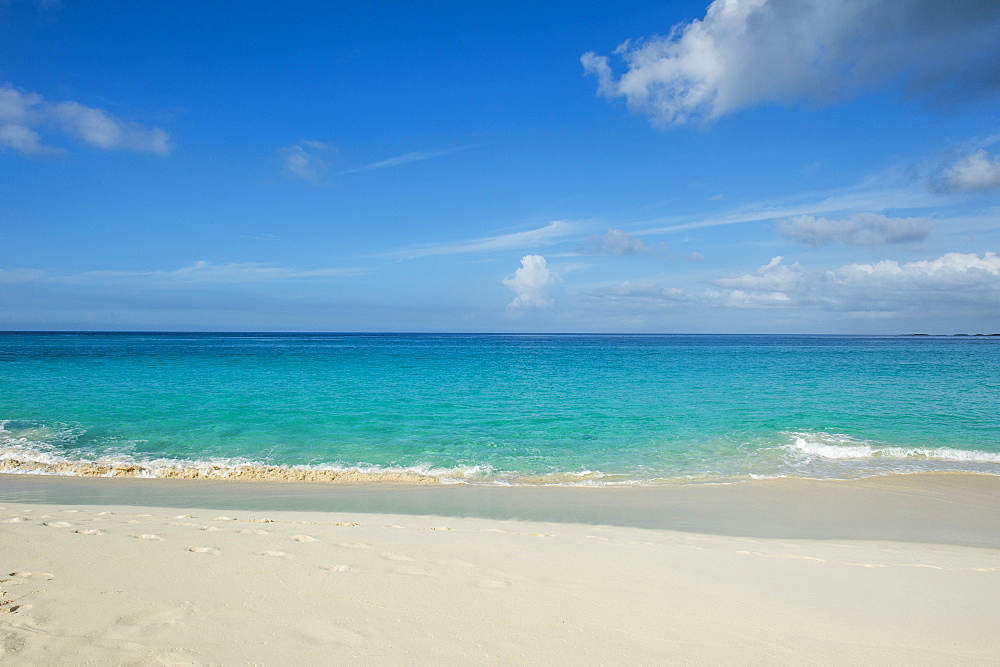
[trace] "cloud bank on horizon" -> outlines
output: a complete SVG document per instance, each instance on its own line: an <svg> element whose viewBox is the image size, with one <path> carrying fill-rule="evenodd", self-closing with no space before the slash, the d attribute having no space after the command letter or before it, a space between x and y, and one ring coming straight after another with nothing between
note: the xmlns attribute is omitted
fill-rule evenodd
<svg viewBox="0 0 1000 667"><path fill-rule="evenodd" d="M697 3L590 3L573 11L540 2L527 7L391 2L385 6L275 8L253 0L239 16L201 5L109 7L105 16L81 2L0 4L0 25L11 39L0 50L0 182L18 187L0 187L0 329L209 329L304 330L938 333L1000 330L1000 9L997 0L725 0ZM246 58L246 38L257 44L257 59ZM165 48L180 42L202 45L190 51Z"/></svg>

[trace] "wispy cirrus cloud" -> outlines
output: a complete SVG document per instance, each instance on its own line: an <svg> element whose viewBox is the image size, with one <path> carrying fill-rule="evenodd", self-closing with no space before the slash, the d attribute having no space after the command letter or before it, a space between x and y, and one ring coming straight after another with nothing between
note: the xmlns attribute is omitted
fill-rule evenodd
<svg viewBox="0 0 1000 667"><path fill-rule="evenodd" d="M451 255L507 250L524 249L550 245L579 232L579 224L570 221L556 220L542 227L521 232L436 244L423 245L388 253L383 253L378 256L400 259L413 259L423 257Z"/></svg>
<svg viewBox="0 0 1000 667"><path fill-rule="evenodd" d="M306 270L272 266L258 263L243 263L215 264L202 260L175 270L165 271L91 271L77 275L83 278L112 278L117 277L140 278L169 282L200 283L250 283L305 278L360 275L368 271L364 268L322 268Z"/></svg>
<svg viewBox="0 0 1000 667"><path fill-rule="evenodd" d="M404 154L367 164L363 166L342 171L341 174L351 174L393 167L434 158L469 149L474 145L468 145L453 148L434 150L409 152Z"/></svg>
<svg viewBox="0 0 1000 667"><path fill-rule="evenodd" d="M867 183L854 187L828 191L802 193L793 197L753 203L734 208L725 213L694 219L690 216L656 220L646 224L661 224L638 231L639 234L658 234L752 222L761 222L805 216L839 216L878 212L890 209L918 209L940 205L944 200L940 195L907 185L880 182L873 184Z"/></svg>
<svg viewBox="0 0 1000 667"><path fill-rule="evenodd" d="M106 150L123 150L168 155L173 147L167 132L159 127L148 128L138 123L125 120L98 108L89 107L74 101L48 103L37 93L23 92L11 86L0 86L0 148L8 148L27 155L56 155L66 152L64 148L43 141L43 132L51 138L61 135L90 146Z"/></svg>
<svg viewBox="0 0 1000 667"><path fill-rule="evenodd" d="M104 281L128 280L132 283L143 282L147 284L178 285L260 283L282 280L363 275L370 270L356 267L344 267L309 269L297 269L257 263L240 263L216 264L203 260L172 270L149 270L145 271L113 270L96 270L70 274L55 274L35 269L0 269L0 283L22 283L35 282L58 283L81 283Z"/></svg>

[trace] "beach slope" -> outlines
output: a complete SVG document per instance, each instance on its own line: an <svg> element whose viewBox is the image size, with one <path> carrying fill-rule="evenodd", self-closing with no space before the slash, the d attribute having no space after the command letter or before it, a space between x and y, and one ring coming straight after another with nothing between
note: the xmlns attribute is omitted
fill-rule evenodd
<svg viewBox="0 0 1000 667"><path fill-rule="evenodd" d="M807 537L764 537L617 525L353 512L266 511L132 505L2 502L0 514L0 659L11 664L100 663L435 663L699 663L910 662L979 663L995 661L1000 649L1000 550L961 543ZM937 515L967 511L960 496L940 499Z"/></svg>

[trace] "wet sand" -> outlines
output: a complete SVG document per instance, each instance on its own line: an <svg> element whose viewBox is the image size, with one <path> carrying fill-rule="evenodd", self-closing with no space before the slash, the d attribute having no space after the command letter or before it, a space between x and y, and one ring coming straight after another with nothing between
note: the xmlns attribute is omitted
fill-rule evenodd
<svg viewBox="0 0 1000 667"><path fill-rule="evenodd" d="M617 488L362 486L0 476L0 658L15 664L104 662L149 664L330 662L411 664L540 662L589 664L736 661L742 663L864 662L977 663L996 661L1000 641L1000 477L922 474L849 481L771 480L730 485Z"/></svg>

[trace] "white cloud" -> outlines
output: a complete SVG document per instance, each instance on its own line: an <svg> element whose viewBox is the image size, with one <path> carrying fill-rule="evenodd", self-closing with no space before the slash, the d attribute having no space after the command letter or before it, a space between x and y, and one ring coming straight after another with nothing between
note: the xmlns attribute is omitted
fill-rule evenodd
<svg viewBox="0 0 1000 667"><path fill-rule="evenodd" d="M936 259L904 263L888 260L867 264L848 264L829 271L808 271L798 264L784 265L780 256L751 274L737 274L713 281L716 285L753 296L780 294L786 297L788 305L820 305L833 310L895 312L918 309L929 312L936 307L950 307L963 304L980 308L996 308L1000 303L1000 255L988 251L981 257L975 254L947 253Z"/></svg>
<svg viewBox="0 0 1000 667"><path fill-rule="evenodd" d="M406 259L425 257L528 248L549 245L577 231L577 225L571 221L557 220L539 228L527 231L448 243L420 246L405 250L383 254L382 256Z"/></svg>
<svg viewBox="0 0 1000 667"><path fill-rule="evenodd" d="M850 97L861 91L897 81L904 84L908 93L942 102L996 93L1000 79L1000 41L995 38L1000 21L1000 4L990 0L982 2L944 3L939 0L850 0L804 2L800 0L714 0L703 19L674 26L667 35L621 44L614 52L626 62L627 71L616 79L608 58L591 52L580 57L586 72L598 78L598 93L610 99L623 97L632 112L649 116L654 124L665 127L698 120L710 121L740 109L768 103L787 104L804 101L825 103Z"/></svg>
<svg viewBox="0 0 1000 667"><path fill-rule="evenodd" d="M447 149L411 152L390 158L374 162L357 168L351 169L341 172L343 174L350 174L392 167L414 162L426 160L471 148L471 145Z"/></svg>
<svg viewBox="0 0 1000 667"><path fill-rule="evenodd" d="M84 143L108 150L128 150L166 155L172 148L167 133L160 128L148 129L137 123L124 121L99 109L87 107L75 102L62 102L49 107L49 115L58 122L66 133Z"/></svg>
<svg viewBox="0 0 1000 667"><path fill-rule="evenodd" d="M622 230L611 228L604 234L591 234L584 248L585 252L596 254L606 254L616 256L625 256L638 254L647 250L643 240Z"/></svg>
<svg viewBox="0 0 1000 667"><path fill-rule="evenodd" d="M833 241L858 246L867 246L920 241L927 237L929 230L929 224L923 218L890 218L883 215L868 213L862 213L841 219L829 219L803 215L779 221L776 227L779 233L790 239L813 246L819 246Z"/></svg>
<svg viewBox="0 0 1000 667"><path fill-rule="evenodd" d="M797 262L791 265L782 264L783 256L775 256L768 264L761 267L753 274L734 274L728 277L714 280L714 284L735 290L772 293L781 292L796 291L802 283L806 272Z"/></svg>
<svg viewBox="0 0 1000 667"><path fill-rule="evenodd" d="M503 284L513 291L516 295L507 307L508 314L517 314L525 309L534 308L551 308L554 304L554 299L549 296L549 291L558 281L558 276L550 270L544 257L539 255L525 255L521 261L521 267L516 270L513 277L503 279Z"/></svg>
<svg viewBox="0 0 1000 667"><path fill-rule="evenodd" d="M1000 157L991 155L984 149L980 149L957 160L938 178L932 180L931 184L934 189L945 192L967 192L984 191L1000 188Z"/></svg>
<svg viewBox="0 0 1000 667"><path fill-rule="evenodd" d="M989 252L982 254L947 253L936 259L901 263L892 260L844 265L831 270L810 270L797 263L785 264L779 255L752 273L738 273L711 281L714 287L698 291L657 285L627 282L586 295L592 303L635 313L651 313L667 308L702 308L706 306L745 309L802 309L832 313L890 318L905 315L915 315L929 321L946 320L958 313L979 317L1000 311L1000 254Z"/></svg>
<svg viewBox="0 0 1000 667"><path fill-rule="evenodd" d="M148 128L140 124L124 120L105 111L71 101L52 104L46 103L37 93L25 93L9 86L0 87L0 146L31 155L57 154L61 149L43 143L38 129L53 129L82 143L107 150L127 150L165 155L169 154L173 147L166 131L158 127Z"/></svg>
<svg viewBox="0 0 1000 667"><path fill-rule="evenodd" d="M314 140L306 140L278 149L284 158L283 168L285 173L290 176L315 183L322 182L330 166L324 156L336 150L333 146L325 142Z"/></svg>

